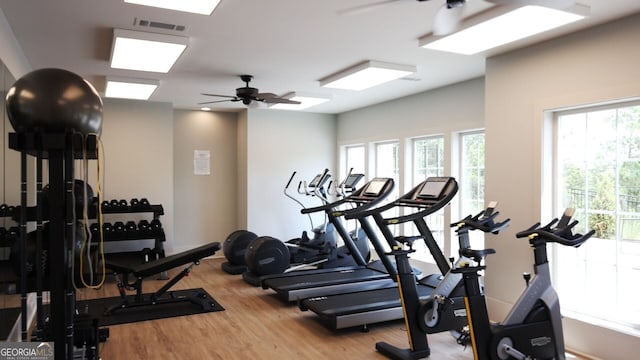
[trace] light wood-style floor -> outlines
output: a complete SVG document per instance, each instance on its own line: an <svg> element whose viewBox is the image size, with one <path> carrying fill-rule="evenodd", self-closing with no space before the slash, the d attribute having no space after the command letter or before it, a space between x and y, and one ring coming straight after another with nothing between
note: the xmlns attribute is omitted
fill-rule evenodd
<svg viewBox="0 0 640 360"><path fill-rule="evenodd" d="M224 259L206 259L192 273L176 285L175 289L203 287L224 307L225 311L120 325L110 326L110 338L102 346L101 359L314 359L385 359L375 351L375 342L385 341L401 347L408 347L403 321L371 326L369 332L365 333L358 330L333 332L320 324L313 313L300 311L296 306L283 303L274 296L272 291L248 285L238 276L229 275L219 268ZM473 359L471 348L465 349L456 343L453 337L447 333L430 336L431 359L455 360ZM100 290L83 290L77 294L78 300L118 295L116 285L111 281ZM163 280L145 279L143 292L150 292L165 284ZM173 269L174 274L182 269Z"/></svg>

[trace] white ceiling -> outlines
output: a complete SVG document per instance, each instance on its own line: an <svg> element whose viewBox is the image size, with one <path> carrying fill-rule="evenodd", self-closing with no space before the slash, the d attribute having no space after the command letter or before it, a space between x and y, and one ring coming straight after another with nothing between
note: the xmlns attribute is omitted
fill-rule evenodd
<svg viewBox="0 0 640 360"><path fill-rule="evenodd" d="M486 57L639 12L640 0L578 0L591 8L591 16L587 19L541 35L479 55L465 56L427 50L418 47L418 38L432 32L433 18L445 0L420 1L400 0L364 11L342 13L347 9L381 0L223 0L211 16L196 15L136 5L126 4L121 0L0 0L0 6L32 68L57 67L76 72L93 83L100 92L104 91L105 76L111 76L160 80L160 86L149 100L173 103L175 108L198 109L197 103L216 99L202 96L202 92L235 95L235 88L243 86L238 74L254 74L253 87L281 95L294 91L332 96L332 101L307 109L318 113L340 113L473 78L483 76ZM113 28L158 32L189 37L190 45L168 74L161 74L111 69L109 61ZM318 80L331 74L366 60L373 60L418 66L418 72L407 79L398 80L359 92L320 88ZM136 18L186 26L182 32L151 29L134 25ZM494 5L481 0L468 0L464 10L467 17ZM226 102L214 105L216 110L236 110L245 107L240 103Z"/></svg>

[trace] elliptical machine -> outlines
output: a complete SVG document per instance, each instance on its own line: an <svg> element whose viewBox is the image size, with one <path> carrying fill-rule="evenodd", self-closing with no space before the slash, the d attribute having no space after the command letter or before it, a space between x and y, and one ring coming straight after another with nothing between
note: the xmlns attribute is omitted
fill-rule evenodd
<svg viewBox="0 0 640 360"><path fill-rule="evenodd" d="M291 239L285 243L287 247L286 251L280 247L281 240L263 236L261 242L267 245L260 245L262 253L267 253L267 249L274 248L268 252L281 252L283 256L287 253L291 263L301 263L307 261L313 257L322 254L322 256L331 255L337 249L333 226L325 221L323 225L315 227L311 216L309 216L313 237L309 237L307 231L303 231L300 238ZM242 274L248 271L247 263L245 258L247 250L252 242L261 237L248 230L236 230L227 237L223 244L223 253L227 260L221 266L222 270L233 275ZM326 168L323 173L317 174L309 184L301 180L298 185L298 194L317 197L325 203L327 197L325 187L331 176ZM293 171L284 189L284 195L293 200L303 208L304 204L296 198L287 192L297 172ZM277 262L276 267L286 266ZM252 262L256 255L251 255ZM264 271L277 271L269 270Z"/></svg>
<svg viewBox="0 0 640 360"><path fill-rule="evenodd" d="M353 260L348 249L344 246L338 247L333 219L329 219L329 214L324 213L325 222L322 226L313 228L314 236L310 239L304 231L301 238L284 242L269 236L258 237L249 244L245 254L245 262L248 270L242 274L245 281L253 286L260 286L264 276L278 274L300 270L319 268L331 268L353 264ZM321 199L324 205L329 204L325 187L330 178L329 170L325 169L321 175L315 177L311 184L300 183L297 190L301 194L315 196ZM343 183L337 186L336 194L353 191L364 176L359 174L349 174ZM358 239L358 244L367 243L365 232L356 232L349 234L351 240ZM307 214L313 227L312 217L305 206L296 199L288 195L286 191L293 178L293 174L285 188L285 194L301 205L303 214ZM369 257L369 250L367 245L365 256ZM346 235L340 233L341 238Z"/></svg>
<svg viewBox="0 0 640 360"><path fill-rule="evenodd" d="M475 360L498 360L516 359L520 360L547 359L565 360L565 351L560 308L558 296L551 284L546 244L552 242L567 246L579 247L596 232L592 230L584 235L571 233L578 221L570 222L575 209L567 209L560 220L555 219L543 227L538 223L528 229L515 234L517 238L527 238L533 250L535 277L527 273L522 274L527 286L502 323L495 324L489 321L485 297L479 284L479 272L487 267L481 263L489 255L495 253L495 249L471 250L462 250L466 257L473 258L478 265L472 266L471 264L452 270L463 275L466 294L465 301L467 313L470 318L468 336L472 345Z"/></svg>

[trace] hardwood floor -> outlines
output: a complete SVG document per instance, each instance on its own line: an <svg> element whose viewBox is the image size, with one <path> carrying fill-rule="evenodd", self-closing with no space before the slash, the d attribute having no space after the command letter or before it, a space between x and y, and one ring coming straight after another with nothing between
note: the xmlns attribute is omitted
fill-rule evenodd
<svg viewBox="0 0 640 360"><path fill-rule="evenodd" d="M110 326L110 338L102 345L101 354L102 359L386 359L375 350L375 342L384 341L400 347L409 347L403 321L371 326L367 333L356 330L333 332L318 322L314 313L300 311L295 305L287 305L276 298L272 291L248 285L238 276L226 274L220 268L223 259L206 259L191 274L176 285L174 289L204 288L224 307L225 311L120 325ZM471 348L465 349L456 343L451 335L445 333L429 336L431 359L456 360L473 359ZM118 295L116 285L111 281L98 290L80 290L77 296L78 300ZM144 292L150 292L162 286L166 281L145 279ZM174 273L182 269L176 268Z"/></svg>

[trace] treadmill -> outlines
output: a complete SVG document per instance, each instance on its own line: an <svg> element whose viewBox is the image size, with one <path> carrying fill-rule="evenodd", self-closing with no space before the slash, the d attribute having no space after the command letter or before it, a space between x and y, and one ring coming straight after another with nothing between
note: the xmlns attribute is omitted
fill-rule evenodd
<svg viewBox="0 0 640 360"><path fill-rule="evenodd" d="M407 193L395 201L379 208L346 214L346 218L356 218L361 220L367 217L372 217L389 243L396 242L411 244L418 239L424 240L441 273L431 274L416 282L418 293L421 300L426 300L450 269L449 263L443 254L426 223L425 217L436 212L448 204L458 191L458 185L453 177L430 177ZM404 317L398 289L396 286L391 288L385 288L325 296L309 297L298 302L299 308L304 311L308 310L317 314L321 322L333 330L360 326L366 329L369 324L401 319ZM413 222L420 234L419 236L405 236L395 237L390 229L390 225L404 224L402 223ZM394 217L383 218L383 212L394 208L403 209L405 214Z"/></svg>
<svg viewBox="0 0 640 360"><path fill-rule="evenodd" d="M298 301L305 298L382 288L396 288L395 278L397 271L391 259L386 253L386 249L379 239L373 227L367 218L358 218L359 224L376 251L380 255L380 260L370 262L360 253L355 245L350 245L351 241L342 219L348 212L363 211L372 208L384 200L393 191L394 183L393 178L374 178L350 195L331 203L316 207L303 209L301 213L311 213L325 211L330 221L341 236L355 261L357 265L326 269L305 270L267 276L262 278L262 288L267 289L272 289L281 300L288 302Z"/></svg>

